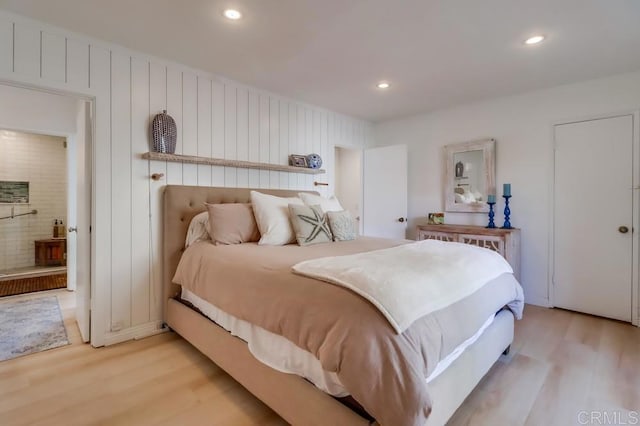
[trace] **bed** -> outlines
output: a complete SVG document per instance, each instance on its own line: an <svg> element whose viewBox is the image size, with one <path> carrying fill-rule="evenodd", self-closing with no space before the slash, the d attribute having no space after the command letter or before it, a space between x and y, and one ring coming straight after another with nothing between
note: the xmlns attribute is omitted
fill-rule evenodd
<svg viewBox="0 0 640 426"><path fill-rule="evenodd" d="M181 300L182 287L171 282L184 251L184 238L191 218L204 209L204 203L247 203L250 198L250 189L166 186L164 197L164 248L165 316L167 325L187 340L291 424L312 425L336 424L345 425L363 425L375 423L367 414L351 408L301 377L276 370L259 361L253 356L244 340L234 336L208 318L191 304ZM483 332L443 371L429 383L429 395L433 403L431 412L427 420L428 425L443 425L504 351L509 347L513 338L513 314L508 310L500 310ZM288 197L296 195L298 191L260 189L264 193ZM313 284L310 280L305 283L320 289L320 284Z"/></svg>

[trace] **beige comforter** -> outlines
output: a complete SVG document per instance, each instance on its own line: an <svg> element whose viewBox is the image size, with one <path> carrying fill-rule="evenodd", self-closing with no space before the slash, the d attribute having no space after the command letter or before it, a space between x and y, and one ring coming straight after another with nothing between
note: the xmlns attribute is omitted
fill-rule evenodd
<svg viewBox="0 0 640 426"><path fill-rule="evenodd" d="M474 334L492 313L507 305L520 317L522 310L522 290L511 274L502 275L473 294L449 307L420 318L401 334L397 334L382 314L369 302L347 289L317 280L292 274L291 268L295 263L314 258L350 254L397 246L408 242L369 238L361 238L355 241L300 247L296 245L278 246L259 246L255 244L217 246L204 242L197 243L186 249L173 280L226 312L286 338L317 357L326 371L335 372L351 395L382 425L422 425L432 409L425 379L438 363L463 341Z"/></svg>

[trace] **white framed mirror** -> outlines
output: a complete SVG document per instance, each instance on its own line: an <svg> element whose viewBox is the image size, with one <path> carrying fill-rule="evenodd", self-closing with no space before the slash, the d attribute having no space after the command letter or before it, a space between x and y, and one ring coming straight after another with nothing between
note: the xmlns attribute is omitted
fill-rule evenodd
<svg viewBox="0 0 640 426"><path fill-rule="evenodd" d="M444 185L445 211L454 212L488 212L487 197L495 194L495 139L485 139L476 141L448 145L444 146L445 154L445 180Z"/></svg>

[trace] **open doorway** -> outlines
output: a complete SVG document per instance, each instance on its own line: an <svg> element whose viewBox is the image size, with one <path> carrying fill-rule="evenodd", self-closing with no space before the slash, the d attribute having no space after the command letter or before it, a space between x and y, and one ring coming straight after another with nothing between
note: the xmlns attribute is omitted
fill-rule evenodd
<svg viewBox="0 0 640 426"><path fill-rule="evenodd" d="M92 111L92 100L34 89L0 84L0 211L0 323L0 361L61 346L90 341L89 325L91 245L90 226L91 221Z"/></svg>
<svg viewBox="0 0 640 426"><path fill-rule="evenodd" d="M335 195L340 201L344 209L348 210L357 221L359 234L362 234L362 222L361 218L362 212L362 150L335 146L335 180L336 184Z"/></svg>
<svg viewBox="0 0 640 426"><path fill-rule="evenodd" d="M66 232L68 196L67 137L56 136L0 129L0 151L2 155L0 162L0 297L67 287L67 265Z"/></svg>

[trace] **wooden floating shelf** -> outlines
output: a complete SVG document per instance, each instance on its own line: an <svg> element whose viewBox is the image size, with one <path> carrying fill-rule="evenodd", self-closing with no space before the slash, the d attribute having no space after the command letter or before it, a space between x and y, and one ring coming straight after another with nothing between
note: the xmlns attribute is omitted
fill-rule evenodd
<svg viewBox="0 0 640 426"><path fill-rule="evenodd" d="M141 155L143 159L159 161L179 162L183 163L204 165L221 166L264 170L296 173L310 174L314 175L327 173L324 169L313 169L283 165L236 160L232 160L204 157L163 153L153 152L147 152Z"/></svg>

